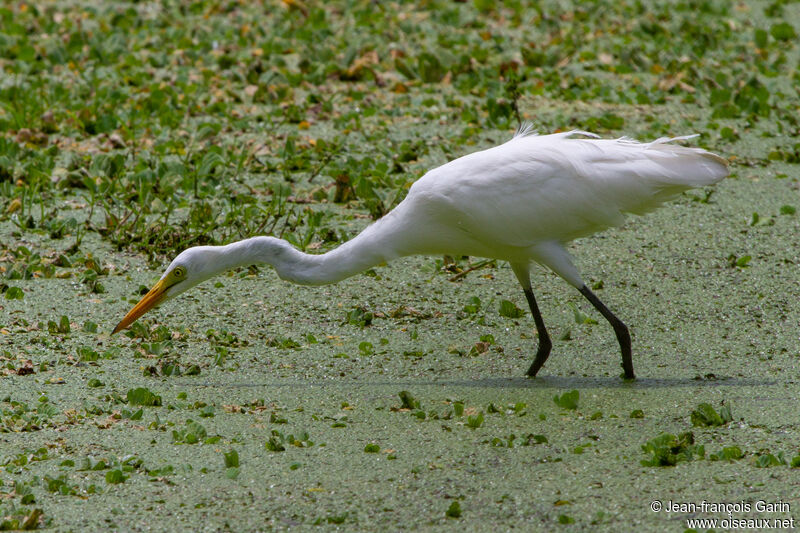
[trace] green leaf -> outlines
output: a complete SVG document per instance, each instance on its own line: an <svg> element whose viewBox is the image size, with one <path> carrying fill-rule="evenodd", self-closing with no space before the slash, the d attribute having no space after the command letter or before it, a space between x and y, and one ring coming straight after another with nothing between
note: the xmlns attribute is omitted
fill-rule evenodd
<svg viewBox="0 0 800 533"><path fill-rule="evenodd" d="M709 403L700 403L697 407L691 414L691 421L693 426L700 427L708 427L721 426L726 424L732 420L730 409L727 405L722 407L722 414L718 413Z"/></svg>
<svg viewBox="0 0 800 533"><path fill-rule="evenodd" d="M462 511L460 505L458 501L453 501L445 513L448 518L457 518L461 517Z"/></svg>
<svg viewBox="0 0 800 533"><path fill-rule="evenodd" d="M24 293L22 289L14 286L11 286L6 289L4 297L9 300L18 299L24 299Z"/></svg>
<svg viewBox="0 0 800 533"><path fill-rule="evenodd" d="M420 409L420 402L413 397L409 392L404 390L399 393L399 396L401 400L401 408L406 409Z"/></svg>
<svg viewBox="0 0 800 533"><path fill-rule="evenodd" d="M100 358L100 354L91 348L87 346L82 346L77 348L77 352L79 357L79 361L88 362L98 361Z"/></svg>
<svg viewBox="0 0 800 533"><path fill-rule="evenodd" d="M371 325L374 318L374 314L362 306L358 306L348 311L347 311L344 323L354 325L363 328Z"/></svg>
<svg viewBox="0 0 800 533"><path fill-rule="evenodd" d="M546 436L539 434L529 434L525 437L524 446L529 446L539 444L545 444L549 442Z"/></svg>
<svg viewBox="0 0 800 533"><path fill-rule="evenodd" d="M125 475L121 469L109 470L105 475L105 479L107 483L112 484L116 484L123 483L130 477Z"/></svg>
<svg viewBox="0 0 800 533"><path fill-rule="evenodd" d="M524 311L516 306L514 303L508 300L501 300L499 308L499 314L505 317L514 319L522 317L524 315Z"/></svg>
<svg viewBox="0 0 800 533"><path fill-rule="evenodd" d="M572 410L576 410L578 406L579 398L579 390L573 390L564 393L560 396L556 394L553 398L554 403L560 407L565 409Z"/></svg>
<svg viewBox="0 0 800 533"><path fill-rule="evenodd" d="M359 344L359 352L364 356L368 356L374 353L374 348L373 344L367 341L364 341Z"/></svg>
<svg viewBox="0 0 800 533"><path fill-rule="evenodd" d="M417 69L423 82L430 83L435 83L440 81L446 72L446 68L442 65L438 56L424 51L417 59Z"/></svg>
<svg viewBox="0 0 800 533"><path fill-rule="evenodd" d="M184 373L185 376L198 375L202 372L198 364L193 364L186 369Z"/></svg>
<svg viewBox="0 0 800 533"><path fill-rule="evenodd" d="M709 455L709 461L733 461L740 460L744 455L740 448L737 446L731 446L729 447L725 447L718 453Z"/></svg>
<svg viewBox="0 0 800 533"><path fill-rule="evenodd" d="M797 36L796 32L794 28L790 23L786 22L782 22L774 25L770 27L770 33L776 40L783 41L788 41L796 38Z"/></svg>
<svg viewBox="0 0 800 533"><path fill-rule="evenodd" d="M758 468L766 468L774 466L779 466L786 465L786 461L784 457L782 452L779 452L777 456L770 453L763 454L759 456L754 460L753 464Z"/></svg>
<svg viewBox="0 0 800 533"><path fill-rule="evenodd" d="M754 31L754 41L757 47L762 49L767 47L768 40L768 34L766 30L757 27Z"/></svg>
<svg viewBox="0 0 800 533"><path fill-rule="evenodd" d="M756 212L753 212L749 226L760 226L771 225L775 223L770 216L762 217Z"/></svg>
<svg viewBox="0 0 800 533"><path fill-rule="evenodd" d="M286 449L284 445L285 439L284 435L278 430L272 430L272 434L268 440L265 444L266 449L273 452L280 452Z"/></svg>
<svg viewBox="0 0 800 533"><path fill-rule="evenodd" d="M213 174L216 168L224 166L224 161L221 155L215 152L210 151L205 154L198 170L199 177L204 178L208 177Z"/></svg>
<svg viewBox="0 0 800 533"><path fill-rule="evenodd" d="M719 409L719 414L724 423L726 424L733 421L731 410L729 404L725 404Z"/></svg>
<svg viewBox="0 0 800 533"><path fill-rule="evenodd" d="M190 419L186 420L186 425L187 435L193 436L196 442L200 440L205 439L207 435L207 430L201 424Z"/></svg>
<svg viewBox="0 0 800 533"><path fill-rule="evenodd" d="M481 412L476 415L468 416L466 424L469 428L476 429L481 427L484 421L484 414Z"/></svg>
<svg viewBox="0 0 800 533"><path fill-rule="evenodd" d="M704 446L694 444L694 435L690 432L686 432L676 436L672 434L664 433L642 445L643 452L651 455L650 459L640 461L643 466L675 466L678 462L687 461L692 461L695 457L702 458L705 456Z"/></svg>
<svg viewBox="0 0 800 533"><path fill-rule="evenodd" d="M574 319L577 324L598 324L597 320L590 317L584 313L573 303L569 301L569 305L573 312Z"/></svg>
<svg viewBox="0 0 800 533"><path fill-rule="evenodd" d="M160 396L141 386L140 388L132 389L127 392L127 400L130 405L153 406L162 406L162 400Z"/></svg>
<svg viewBox="0 0 800 533"><path fill-rule="evenodd" d="M339 515L332 515L327 517L327 522L333 524L343 524L349 514L346 512Z"/></svg>
<svg viewBox="0 0 800 533"><path fill-rule="evenodd" d="M464 306L462 310L468 314L476 314L480 310L481 304L480 298L476 296L472 296L469 301L470 303Z"/></svg>
<svg viewBox="0 0 800 533"><path fill-rule="evenodd" d="M239 457L238 452L234 449L232 449L228 452L224 453L224 460L225 466L229 468L234 467L239 467Z"/></svg>

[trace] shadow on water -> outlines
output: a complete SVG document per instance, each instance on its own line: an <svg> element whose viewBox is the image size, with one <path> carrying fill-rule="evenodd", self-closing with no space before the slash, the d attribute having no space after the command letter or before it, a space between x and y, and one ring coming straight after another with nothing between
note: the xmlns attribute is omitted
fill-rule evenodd
<svg viewBox="0 0 800 533"><path fill-rule="evenodd" d="M712 380L688 378L640 378L633 381L625 381L617 377L600 377L546 376L532 379L524 377L491 377L472 380L432 379L428 380L420 379L376 380L367 379L358 381L338 379L322 380L297 380L291 379L276 381L217 383L208 382L200 383L184 383L180 386L194 385L198 387L241 388L284 388L289 387L346 389L350 388L397 387L403 388L422 387L443 388L447 387L464 388L509 389L600 389L645 390L664 388L739 387L760 387L777 385L779 381L768 379L721 377Z"/></svg>

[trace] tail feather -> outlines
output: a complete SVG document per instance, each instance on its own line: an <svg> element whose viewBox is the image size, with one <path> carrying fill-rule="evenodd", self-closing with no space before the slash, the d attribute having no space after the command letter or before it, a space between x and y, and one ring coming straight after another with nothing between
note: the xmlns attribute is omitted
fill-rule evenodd
<svg viewBox="0 0 800 533"><path fill-rule="evenodd" d="M671 137L661 137L647 144L649 148L655 145L665 144L670 143L674 141L684 140L688 140L694 138L699 137L699 134L692 134L681 136Z"/></svg>
<svg viewBox="0 0 800 533"><path fill-rule="evenodd" d="M658 151L663 157L659 157L657 161L664 171L663 177L667 179L670 184L692 187L710 185L721 180L729 174L727 162L724 158L700 148L689 147L668 143L675 140L690 138L695 136L687 136L670 139L662 138L648 144L646 149Z"/></svg>
<svg viewBox="0 0 800 533"><path fill-rule="evenodd" d="M594 156L582 160L580 171L590 179L601 179L604 184L603 188L598 190L598 195L608 195L607 205L616 205L621 212L641 214L654 210L668 200L691 188L711 185L718 182L728 175L727 162L724 158L700 148L684 146L673 142L693 138L696 134L671 138L663 137L648 143L641 143L628 137L614 140L584 141L586 147L595 146Z"/></svg>

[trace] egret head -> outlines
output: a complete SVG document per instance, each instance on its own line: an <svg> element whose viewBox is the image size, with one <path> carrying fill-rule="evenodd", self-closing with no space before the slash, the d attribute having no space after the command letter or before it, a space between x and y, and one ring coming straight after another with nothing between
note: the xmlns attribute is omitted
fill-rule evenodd
<svg viewBox="0 0 800 533"><path fill-rule="evenodd" d="M219 261L219 247L205 246L198 246L186 250L179 254L170 264L160 279L149 291L128 313L113 330L112 335L128 327L140 317L163 302L176 296L226 269Z"/></svg>

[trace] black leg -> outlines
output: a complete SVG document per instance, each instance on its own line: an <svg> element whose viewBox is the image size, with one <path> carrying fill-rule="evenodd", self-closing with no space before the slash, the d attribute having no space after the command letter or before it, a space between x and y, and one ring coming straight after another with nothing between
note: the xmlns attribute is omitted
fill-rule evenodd
<svg viewBox="0 0 800 533"><path fill-rule="evenodd" d="M635 379L632 362L632 358L630 334L626 325L608 309L586 285L578 289L586 298L606 319L612 326L614 330L620 346L625 379Z"/></svg>
<svg viewBox="0 0 800 533"><path fill-rule="evenodd" d="M525 288L524 292L530 307L536 326L539 339L539 344L536 356L532 364L527 372L528 377L529 376L534 378L549 356L552 346L551 341L546 329L540 312L537 305L534 294L530 288Z"/></svg>

